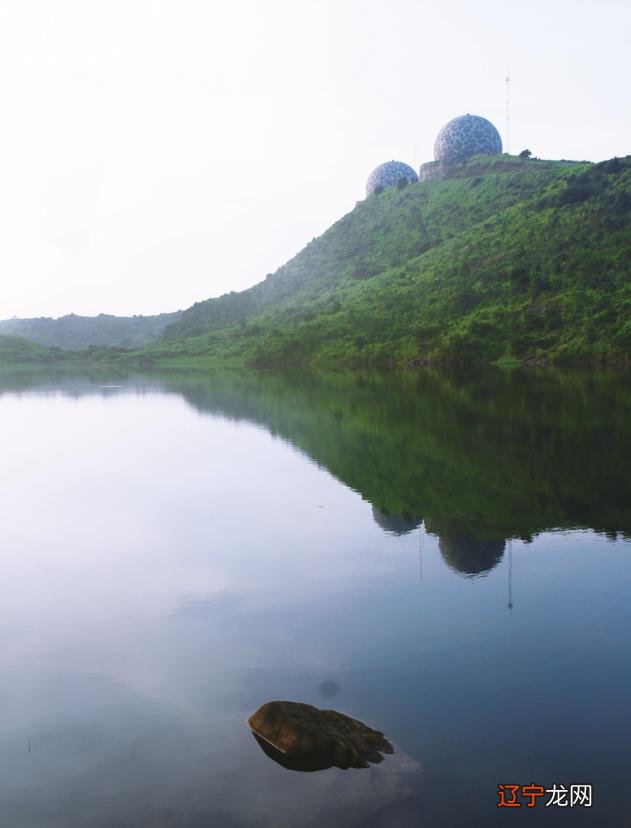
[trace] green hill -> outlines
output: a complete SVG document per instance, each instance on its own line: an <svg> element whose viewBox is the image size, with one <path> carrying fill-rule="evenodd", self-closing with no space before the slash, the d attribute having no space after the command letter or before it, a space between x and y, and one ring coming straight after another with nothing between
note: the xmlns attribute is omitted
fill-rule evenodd
<svg viewBox="0 0 631 828"><path fill-rule="evenodd" d="M4 363L12 364L16 363L23 364L27 364L52 363L58 361L62 355L60 349L44 347L21 338L12 336L0 335L0 368Z"/></svg>
<svg viewBox="0 0 631 828"><path fill-rule="evenodd" d="M598 164L533 161L501 156L470 159L447 180L428 181L370 196L276 272L251 289L196 304L165 330L162 339L145 349L155 357L196 356L236 360L258 365L367 363L486 362L501 359L569 360L626 359L631 353L631 299L630 264L631 156Z"/></svg>
<svg viewBox="0 0 631 828"><path fill-rule="evenodd" d="M83 349L92 346L108 346L130 348L142 347L161 335L166 326L176 321L181 316L181 311L150 316L121 317L105 314L89 317L72 314L55 319L44 317L37 318L0 320L0 334L18 336L41 345L66 349Z"/></svg>
<svg viewBox="0 0 631 828"><path fill-rule="evenodd" d="M629 361L631 355L631 156L599 163L531 160L506 156L476 157L447 169L429 170L427 180L370 196L276 272L248 290L201 302L182 312L151 317L67 317L57 320L9 320L0 323L0 333L14 333L46 345L87 351L63 354L63 359L100 362L201 360L267 366L299 364L332 365L406 365L508 361Z"/></svg>

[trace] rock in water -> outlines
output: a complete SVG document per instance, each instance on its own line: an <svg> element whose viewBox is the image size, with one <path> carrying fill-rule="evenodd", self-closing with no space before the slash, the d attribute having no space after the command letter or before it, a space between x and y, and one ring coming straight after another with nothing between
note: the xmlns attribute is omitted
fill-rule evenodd
<svg viewBox="0 0 631 828"><path fill-rule="evenodd" d="M288 768L295 764L296 769L320 769L333 766L341 768L367 768L369 764L383 761L382 753L393 753L393 748L382 732L374 730L363 723L333 710L322 710L307 704L285 701L272 701L263 705L249 718L247 723L255 735L281 754L289 761L279 762ZM266 751L274 759L274 754Z"/></svg>

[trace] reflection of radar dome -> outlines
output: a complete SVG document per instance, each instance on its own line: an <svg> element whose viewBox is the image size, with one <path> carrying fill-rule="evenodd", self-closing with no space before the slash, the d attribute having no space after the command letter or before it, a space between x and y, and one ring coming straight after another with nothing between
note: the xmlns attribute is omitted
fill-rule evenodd
<svg viewBox="0 0 631 828"><path fill-rule="evenodd" d="M414 169L405 163L392 160L382 164L374 169L367 180L366 191L367 196L376 191L380 191L386 188L398 185L401 183L413 183L418 181L418 177Z"/></svg>
<svg viewBox="0 0 631 828"><path fill-rule="evenodd" d="M421 525L423 517L413 517L410 515L399 516L379 509L373 505L372 510L373 519L386 533L399 536L407 534L415 530Z"/></svg>
<svg viewBox="0 0 631 828"><path fill-rule="evenodd" d="M435 160L449 163L463 161L475 155L493 155L502 153L502 143L500 135L494 125L483 117L468 114L454 118L443 126L436 139L434 147Z"/></svg>
<svg viewBox="0 0 631 828"><path fill-rule="evenodd" d="M450 569L471 577L488 573L499 563L502 558L506 545L505 539L478 539L470 535L456 531L446 522L426 521L426 528L428 532L439 536L439 548L444 561Z"/></svg>

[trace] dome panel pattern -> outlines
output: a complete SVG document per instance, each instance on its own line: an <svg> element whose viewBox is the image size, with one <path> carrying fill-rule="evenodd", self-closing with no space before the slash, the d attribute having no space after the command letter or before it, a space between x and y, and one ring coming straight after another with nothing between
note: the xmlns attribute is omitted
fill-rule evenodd
<svg viewBox="0 0 631 828"><path fill-rule="evenodd" d="M488 155L500 154L502 150L502 142L499 133L493 124L483 117L467 114L456 118L448 122L440 131L435 141L434 150L435 160L449 163L463 161L475 155L481 154Z"/></svg>
<svg viewBox="0 0 631 828"><path fill-rule="evenodd" d="M372 171L368 179L366 187L366 194L369 195L377 190L397 185L399 181L404 180L408 182L418 182L418 177L413 168L404 163L393 160L380 165Z"/></svg>

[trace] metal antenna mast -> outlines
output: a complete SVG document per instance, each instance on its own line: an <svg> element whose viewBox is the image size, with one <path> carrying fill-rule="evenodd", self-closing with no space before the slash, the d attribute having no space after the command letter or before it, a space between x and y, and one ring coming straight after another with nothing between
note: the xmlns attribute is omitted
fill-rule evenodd
<svg viewBox="0 0 631 828"><path fill-rule="evenodd" d="M506 150L509 155L510 153L510 86L510 77L508 71L505 78L506 90Z"/></svg>

